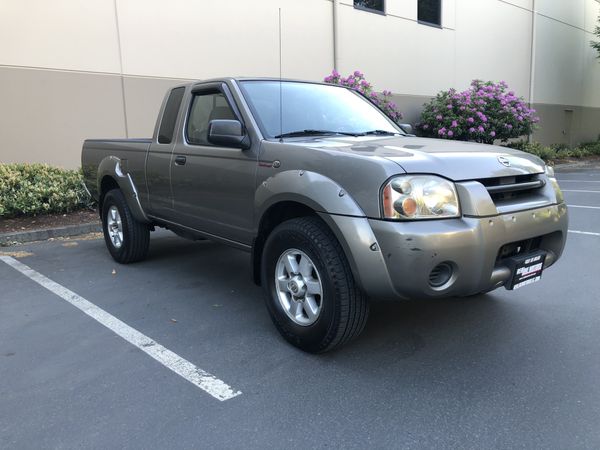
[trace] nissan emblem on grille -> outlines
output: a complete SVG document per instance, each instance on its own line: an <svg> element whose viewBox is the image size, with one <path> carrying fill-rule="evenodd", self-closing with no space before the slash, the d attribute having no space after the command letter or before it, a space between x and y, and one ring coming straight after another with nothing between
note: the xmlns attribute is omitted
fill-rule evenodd
<svg viewBox="0 0 600 450"><path fill-rule="evenodd" d="M510 165L510 162L506 157L502 156L498 156L498 161L503 165L507 167L511 166Z"/></svg>

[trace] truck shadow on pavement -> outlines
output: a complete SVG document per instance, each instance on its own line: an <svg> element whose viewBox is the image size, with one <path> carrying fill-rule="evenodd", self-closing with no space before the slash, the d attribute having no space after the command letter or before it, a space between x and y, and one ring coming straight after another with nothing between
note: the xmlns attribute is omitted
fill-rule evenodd
<svg viewBox="0 0 600 450"><path fill-rule="evenodd" d="M377 366L396 364L401 360L415 357L422 353L430 357L440 352L451 353L460 360L461 356L472 359L478 355L489 358L493 350L519 319L514 304L504 302L499 293L491 293L465 298L453 298L438 300L427 299L395 302L372 301L370 316L364 332L356 340L334 352L316 356L305 355L309 358L320 358L327 361L350 362L359 357L363 360L361 366L368 367L365 361L370 361ZM150 257L144 266L166 267L178 274L176 287L188 290L198 298L206 296L206 290L217 291L226 298L221 300L235 305L235 309L243 311L244 324L232 326L242 332L248 327L261 327L259 332L268 333L272 343L290 351L296 357L304 354L290 346L280 337L272 324L263 305L263 291L251 280L251 268L248 254L209 241L188 242L175 237L152 240Z"/></svg>

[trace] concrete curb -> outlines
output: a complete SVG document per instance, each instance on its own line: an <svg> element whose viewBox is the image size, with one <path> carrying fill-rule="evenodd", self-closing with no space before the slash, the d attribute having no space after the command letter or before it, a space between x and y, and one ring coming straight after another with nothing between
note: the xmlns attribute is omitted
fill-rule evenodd
<svg viewBox="0 0 600 450"><path fill-rule="evenodd" d="M0 246L6 246L18 243L23 243L50 239L51 238L75 236L88 233L101 232L102 228L100 222L93 222L95 223L90 223L66 226L62 227L46 229L19 232L5 233L0 234Z"/></svg>

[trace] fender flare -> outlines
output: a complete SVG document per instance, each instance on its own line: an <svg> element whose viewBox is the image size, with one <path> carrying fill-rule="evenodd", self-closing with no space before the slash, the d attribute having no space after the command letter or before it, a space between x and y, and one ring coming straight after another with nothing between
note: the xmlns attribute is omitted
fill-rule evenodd
<svg viewBox="0 0 600 450"><path fill-rule="evenodd" d="M337 183L329 178L315 172L300 170L292 170L279 173L265 180L257 188L255 196L255 230L259 230L261 220L270 207L280 202L291 201L303 204L311 208L315 211L329 214L361 217L365 217L365 214L356 201Z"/></svg>
<svg viewBox="0 0 600 450"><path fill-rule="evenodd" d="M102 180L107 176L111 178L116 182L123 193L134 218L140 222L147 223L151 222L144 211L139 200L139 195L136 187L130 175L127 170L126 160L122 160L114 156L107 156L100 162L97 175L97 189L101 195L101 188Z"/></svg>
<svg viewBox="0 0 600 450"><path fill-rule="evenodd" d="M376 241L370 228L365 214L356 201L336 182L318 173L300 170L293 170L279 173L263 182L257 189L255 199L255 206L257 213L255 217L256 234L259 235L262 220L271 207L282 202L294 202L302 204L314 210L323 221L327 224L342 247L350 265L355 280L363 287L371 280L364 280L359 265L364 259L357 260L357 255L362 252L373 254L376 259L375 263L380 263L381 255L377 256L368 248ZM252 249L255 283L260 284L258 272L263 241L256 239ZM348 243L348 238L357 241Z"/></svg>

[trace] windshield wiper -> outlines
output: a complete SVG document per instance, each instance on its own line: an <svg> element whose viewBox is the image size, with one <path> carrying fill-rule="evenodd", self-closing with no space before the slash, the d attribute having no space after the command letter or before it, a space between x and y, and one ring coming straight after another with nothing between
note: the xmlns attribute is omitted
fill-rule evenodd
<svg viewBox="0 0 600 450"><path fill-rule="evenodd" d="M309 136L330 135L334 135L359 136L363 136L365 133L358 133L338 131L323 130L309 129L300 130L289 132L274 136L275 138L296 137Z"/></svg>
<svg viewBox="0 0 600 450"><path fill-rule="evenodd" d="M383 130L378 129L376 130L371 130L360 133L363 135L378 135L387 136L396 135L400 135L403 133Z"/></svg>

